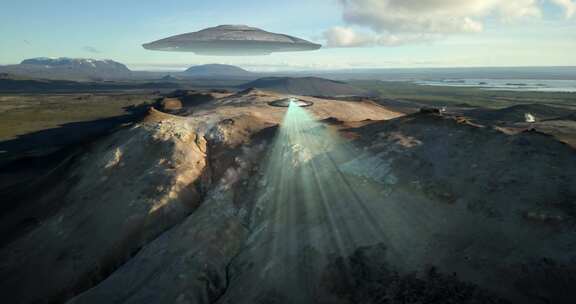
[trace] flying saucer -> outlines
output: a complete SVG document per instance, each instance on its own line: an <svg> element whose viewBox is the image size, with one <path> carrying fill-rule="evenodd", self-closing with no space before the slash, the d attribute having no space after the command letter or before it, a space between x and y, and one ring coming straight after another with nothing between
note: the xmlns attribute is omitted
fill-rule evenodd
<svg viewBox="0 0 576 304"><path fill-rule="evenodd" d="M302 100L292 97L289 98L272 101L268 103L270 106L281 107L288 107L292 104L293 106L302 107L308 107L313 105L313 102Z"/></svg>
<svg viewBox="0 0 576 304"><path fill-rule="evenodd" d="M221 25L194 32L173 36L142 45L145 49L159 51L186 52L192 52L199 55L224 56L244 56L267 55L277 52L285 52L308 51L320 49L322 46L302 39L287 35L268 32L257 28L243 25Z"/></svg>

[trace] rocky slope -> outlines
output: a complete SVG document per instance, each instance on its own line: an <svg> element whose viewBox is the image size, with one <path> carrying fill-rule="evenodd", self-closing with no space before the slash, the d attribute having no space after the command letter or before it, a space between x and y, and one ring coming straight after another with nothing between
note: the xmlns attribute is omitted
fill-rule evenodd
<svg viewBox="0 0 576 304"><path fill-rule="evenodd" d="M481 109L477 109L471 110L466 113L468 116L481 121L517 122L526 122L525 114L532 114L537 121L555 119L574 113L573 111L562 108L539 104L524 104L520 105L516 105L502 109L493 110Z"/></svg>
<svg viewBox="0 0 576 304"><path fill-rule="evenodd" d="M34 224L25 235L4 247L1 252L1 272L0 289L15 303L44 302L61 302L76 291L90 286L95 281L111 272L139 248L188 215L198 206L202 197L200 182L205 177L206 157L206 141L181 122L165 120L153 123L145 123L119 132L101 141L76 160L74 165L61 181L66 187L54 187L55 194L48 190L35 202L27 207L29 213L42 215L34 220ZM32 212L37 208L44 209L46 213Z"/></svg>
<svg viewBox="0 0 576 304"><path fill-rule="evenodd" d="M25 208L49 210L28 231L0 249L0 291L10 303L173 303L522 303L570 303L576 296L570 286L576 285L574 229L576 222L576 150L546 134L532 131L509 135L491 127L472 124L462 117L429 113L403 116L369 101L348 101L301 97L315 104L306 110L323 123L302 131L297 139L284 129L286 108L271 107L267 103L287 96L259 90L250 90L232 95L223 94L209 102L191 105L184 117L165 114L153 109L146 120L98 141L73 160L64 177L55 183L67 186L56 188ZM302 202L319 202L307 206Z"/></svg>
<svg viewBox="0 0 576 304"><path fill-rule="evenodd" d="M495 110L481 109L476 109L464 111L466 116L481 124L488 125L496 125L503 131L509 134L516 134L528 130L533 130L545 133L553 136L559 140L576 148L576 122L574 118L576 114L575 110L545 105L533 104L523 104ZM526 121L528 113L534 121Z"/></svg>

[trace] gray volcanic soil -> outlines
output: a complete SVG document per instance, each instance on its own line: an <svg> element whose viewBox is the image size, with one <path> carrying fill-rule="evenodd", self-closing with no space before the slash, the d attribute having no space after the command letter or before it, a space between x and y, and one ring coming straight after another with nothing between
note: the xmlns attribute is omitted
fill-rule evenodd
<svg viewBox="0 0 576 304"><path fill-rule="evenodd" d="M330 124L325 127L346 137L361 151L338 164L342 171L319 167L318 175L336 178L340 173L360 195L377 189L379 198L365 203L370 216L358 217L360 210L340 205L339 189L327 194L329 204L311 215L290 220L261 210L263 193L276 190L266 186L266 161L286 109L268 107L267 102L287 96L253 90L194 105L181 117L152 110L144 121L92 143L88 150L73 159L64 173L52 181L54 187L2 218L34 211L39 214L26 230L0 248L0 292L8 303L287 303L573 303L576 298L576 238L574 227L576 223L576 150L553 137L533 130L509 135L493 127L474 124L459 116L419 113L403 116L368 101L347 101L302 97L315 103L309 109L314 116ZM327 211L337 221L359 228L368 221L379 228L373 237L359 236L341 251L327 252L313 246L330 239L324 218ZM308 179L304 174L302 180L290 179L283 186L298 190ZM288 202L297 203L306 194L295 191ZM306 160L311 165L322 164L322 154ZM312 196L321 196L323 187L312 187ZM310 238L293 237L307 234Z"/></svg>
<svg viewBox="0 0 576 304"><path fill-rule="evenodd" d="M496 110L478 109L463 111L465 115L481 124L492 125L496 125L502 128L502 130L510 134L515 134L527 130L534 130L552 135L559 140L576 148L576 111L569 109L558 107L539 104L522 104ZM525 115L529 113L535 117L536 122L526 122Z"/></svg>

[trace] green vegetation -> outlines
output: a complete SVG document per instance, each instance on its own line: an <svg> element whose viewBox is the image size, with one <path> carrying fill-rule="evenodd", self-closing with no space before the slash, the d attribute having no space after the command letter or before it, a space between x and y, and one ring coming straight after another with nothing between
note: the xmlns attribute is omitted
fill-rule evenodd
<svg viewBox="0 0 576 304"><path fill-rule="evenodd" d="M411 82L377 81L370 80L368 81L351 81L350 84L363 89L369 90L378 94L381 98L402 100L421 103L433 106L449 106L466 105L494 108L501 108L519 104L535 103L572 108L576 108L576 93L536 92L500 91L492 91L469 87L429 86L419 85Z"/></svg>
<svg viewBox="0 0 576 304"><path fill-rule="evenodd" d="M67 123L89 121L120 116L128 113L127 107L139 105L143 103L150 103L154 101L154 96L146 94L69 94L47 95L41 94L39 95L0 95L0 141L8 140L27 133L58 127Z"/></svg>

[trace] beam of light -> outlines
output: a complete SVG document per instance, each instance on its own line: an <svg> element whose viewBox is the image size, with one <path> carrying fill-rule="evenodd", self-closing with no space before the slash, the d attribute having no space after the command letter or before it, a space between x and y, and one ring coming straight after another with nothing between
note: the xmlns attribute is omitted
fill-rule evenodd
<svg viewBox="0 0 576 304"><path fill-rule="evenodd" d="M359 174L351 174L342 168L356 167L351 171L362 171L364 167L378 166L377 163L355 165L352 161L358 158L361 152L331 129L315 119L304 109L291 102L262 168L260 186L256 194L257 200L252 224L259 235L250 256L262 262L260 268L253 270L261 282L276 289L302 291L297 295L290 295L292 302L305 302L314 297L318 289L315 284L321 281L322 270L330 257L348 255L361 246L376 244L388 238L390 234L383 228L381 216L377 218L371 208L384 202L383 185L374 182ZM349 265L344 263L342 271L349 272ZM403 257L398 253L398 260Z"/></svg>

